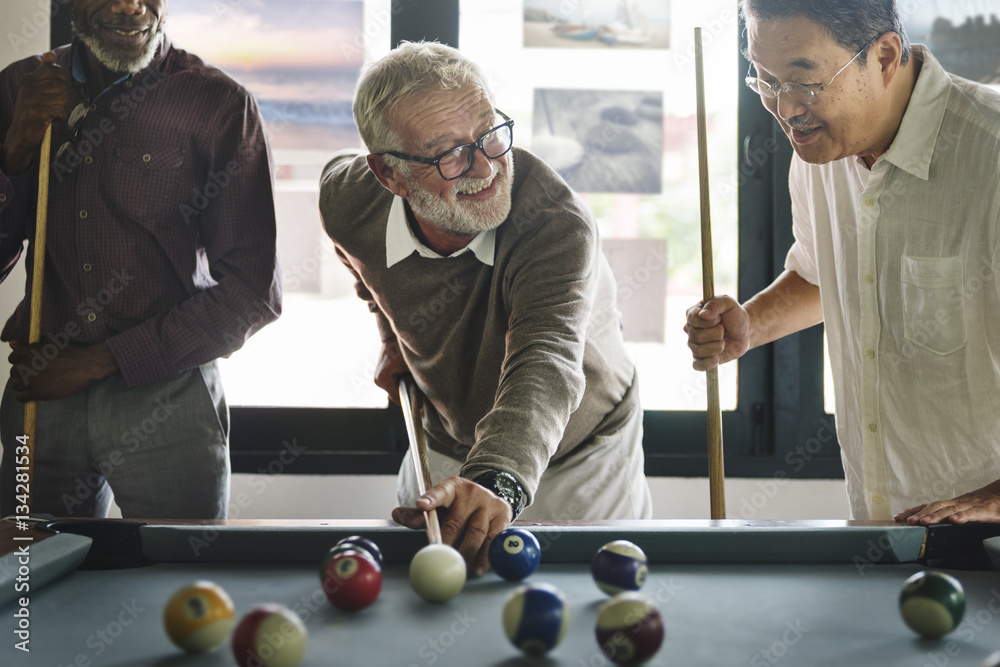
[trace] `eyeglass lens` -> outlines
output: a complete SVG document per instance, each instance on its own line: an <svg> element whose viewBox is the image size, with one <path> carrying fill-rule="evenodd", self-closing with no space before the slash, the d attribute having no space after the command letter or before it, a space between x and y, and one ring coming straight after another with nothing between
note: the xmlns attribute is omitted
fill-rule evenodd
<svg viewBox="0 0 1000 667"><path fill-rule="evenodd" d="M441 157L438 163L441 174L445 179L454 179L462 175L470 169L474 158L474 153L477 147L481 147L488 158L499 158L511 148L512 136L511 128L507 125L502 125L492 130L480 138L476 144L470 144L458 147Z"/></svg>
<svg viewBox="0 0 1000 667"><path fill-rule="evenodd" d="M71 138L60 145L56 155L57 161L69 149L79 133L79 127L83 120L87 115L89 111L89 104L85 102L81 102L71 112L67 122L67 127L72 133Z"/></svg>

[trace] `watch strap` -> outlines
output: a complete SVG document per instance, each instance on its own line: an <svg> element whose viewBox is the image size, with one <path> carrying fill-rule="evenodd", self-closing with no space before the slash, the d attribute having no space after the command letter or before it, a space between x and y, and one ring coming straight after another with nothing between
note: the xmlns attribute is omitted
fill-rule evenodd
<svg viewBox="0 0 1000 667"><path fill-rule="evenodd" d="M473 481L488 489L510 505L514 520L524 508L524 490L514 476L507 472L489 471L476 477Z"/></svg>

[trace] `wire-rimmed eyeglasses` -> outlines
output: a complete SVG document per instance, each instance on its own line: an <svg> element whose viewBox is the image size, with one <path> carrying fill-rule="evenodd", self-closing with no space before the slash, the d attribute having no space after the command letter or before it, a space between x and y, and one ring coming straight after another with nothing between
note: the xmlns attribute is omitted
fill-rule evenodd
<svg viewBox="0 0 1000 667"><path fill-rule="evenodd" d="M435 166L444 180L454 180L461 177L471 169L476 149L481 150L487 158L495 159L504 155L511 149L513 141L512 132L514 121L500 110L494 109L506 122L491 129L482 135L474 142L458 146L431 158L413 155L394 151L387 151L383 153L398 158Z"/></svg>
<svg viewBox="0 0 1000 667"><path fill-rule="evenodd" d="M780 93L784 93L797 102L806 105L814 104L819 93L823 91L844 71L882 35L873 38L842 67L838 70L826 84L803 84L788 82L781 84L771 83L750 75L754 64L750 63L745 81L746 85L764 98L771 99L776 98Z"/></svg>

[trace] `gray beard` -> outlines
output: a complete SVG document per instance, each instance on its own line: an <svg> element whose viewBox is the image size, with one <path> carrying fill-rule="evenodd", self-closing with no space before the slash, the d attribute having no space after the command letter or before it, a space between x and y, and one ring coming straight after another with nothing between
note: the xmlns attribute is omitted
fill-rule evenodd
<svg viewBox="0 0 1000 667"><path fill-rule="evenodd" d="M514 166L512 157L507 162L508 168L505 175L502 171L496 175L497 191L491 201L474 203L457 201L451 204L429 192L406 173L406 181L410 191L406 200L414 214L450 235L464 237L473 236L481 232L499 227L507 217L511 208L511 196ZM469 179L460 179L454 190L467 189L468 184L482 182Z"/></svg>
<svg viewBox="0 0 1000 667"><path fill-rule="evenodd" d="M90 52L104 67L113 72L123 74L134 74L146 68L155 56L164 36L163 27L163 22L161 21L143 53L133 58L122 57L105 48L103 44L94 34L78 28L74 25L77 35L86 46Z"/></svg>

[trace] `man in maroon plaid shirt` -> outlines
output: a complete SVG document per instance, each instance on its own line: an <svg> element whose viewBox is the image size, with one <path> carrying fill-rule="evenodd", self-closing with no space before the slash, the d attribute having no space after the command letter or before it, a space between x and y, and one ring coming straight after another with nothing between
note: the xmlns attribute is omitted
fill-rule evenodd
<svg viewBox="0 0 1000 667"><path fill-rule="evenodd" d="M270 154L255 100L239 84L191 54L174 48L162 32L168 1L73 0L75 38L70 45L10 65L0 76L0 275L7 277L28 239L26 294L0 334L11 346L11 373L0 410L0 437L3 443L1 513L13 513L15 490L14 449L23 433L23 401L39 401L32 494L32 511L64 515L105 515L113 494L125 517L224 518L229 494L228 415L215 360L239 349L248 337L280 314L280 294ZM41 344L28 345L39 148L48 124L53 127Z"/></svg>

